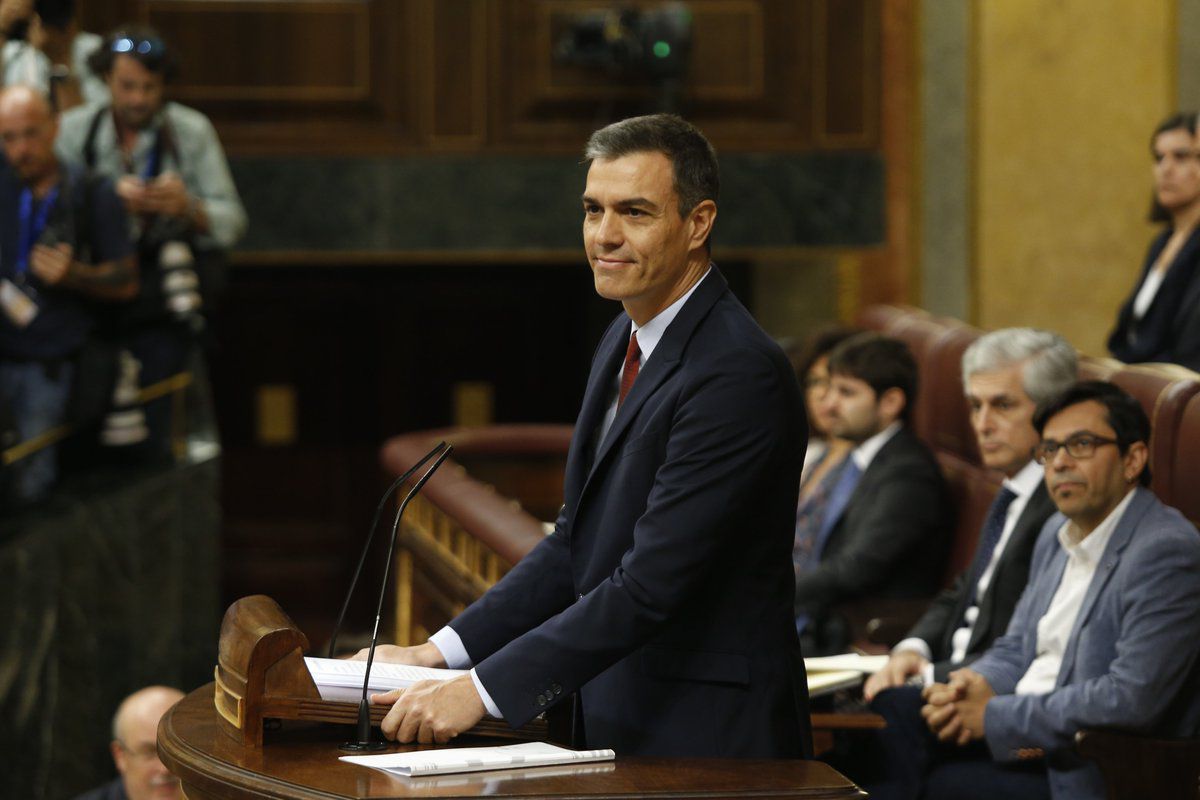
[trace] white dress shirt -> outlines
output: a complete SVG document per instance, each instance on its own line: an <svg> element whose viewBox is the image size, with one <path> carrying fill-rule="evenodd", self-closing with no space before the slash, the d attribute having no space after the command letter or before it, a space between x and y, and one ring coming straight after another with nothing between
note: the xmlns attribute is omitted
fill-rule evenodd
<svg viewBox="0 0 1200 800"><path fill-rule="evenodd" d="M448 667L452 669L470 669L470 675L488 713L493 717L503 719L502 713L483 685L457 632L447 625L431 636L429 640L441 653ZM644 367L666 331L686 302L711 271L711 267L686 293L642 326L632 323L631 335L638 333L638 346L640 351L639 370ZM612 381L612 398L601 425L596 442L602 442L616 416L620 381L624 366L623 361Z"/></svg>
<svg viewBox="0 0 1200 800"><path fill-rule="evenodd" d="M1015 496L1007 510L1001 535L976 585L975 598L977 602L966 609L963 619L952 635L952 650L949 660L955 664L961 663L965 657L979 613L978 601L984 597L995 571L996 565L1002 556L1020 517L1038 486L1044 479L1044 467L1031 459L1013 478L1005 478L1003 486L1013 492ZM910 651L918 653L929 662L923 669L922 677L926 685L934 683L934 671L931 645L918 637L904 639L894 647L893 652Z"/></svg>
<svg viewBox="0 0 1200 800"><path fill-rule="evenodd" d="M895 421L885 428L862 443L852 450L849 456L858 468L861 474L865 472L879 452L899 431L904 424L899 421Z"/></svg>
<svg viewBox="0 0 1200 800"><path fill-rule="evenodd" d="M1067 556L1067 563L1058 587L1045 614L1038 622L1035 657L1024 675L1014 689L1014 694L1045 694L1054 690L1066 647L1085 596L1109 541L1134 494L1130 490L1121 502L1090 534L1081 538L1073 524L1068 521L1057 532L1058 539Z"/></svg>

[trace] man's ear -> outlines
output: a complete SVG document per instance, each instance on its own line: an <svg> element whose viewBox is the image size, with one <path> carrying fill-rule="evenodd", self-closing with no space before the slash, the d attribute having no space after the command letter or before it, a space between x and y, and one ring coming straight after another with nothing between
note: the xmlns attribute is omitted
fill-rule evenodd
<svg viewBox="0 0 1200 800"><path fill-rule="evenodd" d="M898 387L891 387L883 392L879 397L878 406L880 414L890 422L901 418L907 402L905 393Z"/></svg>
<svg viewBox="0 0 1200 800"><path fill-rule="evenodd" d="M689 235L690 249L697 249L703 247L711 233L717 213L717 208L715 202L709 198L697 204L689 213L687 221L691 228Z"/></svg>
<svg viewBox="0 0 1200 800"><path fill-rule="evenodd" d="M1131 444L1124 455L1123 460L1124 477L1127 483L1135 483L1139 480L1148 460L1148 446L1143 442L1139 441Z"/></svg>
<svg viewBox="0 0 1200 800"><path fill-rule="evenodd" d="M127 768L127 754L119 741L114 740L110 742L110 750L118 773L124 775Z"/></svg>

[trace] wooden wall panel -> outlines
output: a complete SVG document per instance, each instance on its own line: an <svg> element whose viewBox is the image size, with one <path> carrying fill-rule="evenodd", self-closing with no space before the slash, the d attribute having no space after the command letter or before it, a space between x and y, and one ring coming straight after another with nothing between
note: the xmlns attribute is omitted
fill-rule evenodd
<svg viewBox="0 0 1200 800"><path fill-rule="evenodd" d="M102 31L129 15L153 23L181 50L184 72L174 96L211 114L231 153L508 152L573 152L599 123L657 109L659 94L650 84L555 60L554 45L578 16L622 6L614 0L115 0L107 5L85 0L83 20ZM879 147L881 0L688 0L693 20L693 53L679 108L725 150L826 150ZM637 8L656 8L661 0L635 0Z"/></svg>

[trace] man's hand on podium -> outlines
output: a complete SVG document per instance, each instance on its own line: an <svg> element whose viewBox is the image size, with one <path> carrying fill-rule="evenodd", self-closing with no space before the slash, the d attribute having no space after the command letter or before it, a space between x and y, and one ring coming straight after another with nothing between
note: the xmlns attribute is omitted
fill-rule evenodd
<svg viewBox="0 0 1200 800"><path fill-rule="evenodd" d="M473 727L484 717L486 710L470 675L464 675L449 681L421 681L409 687L371 696L372 704L394 704L381 723L381 729L386 737L400 742L443 743Z"/></svg>
<svg viewBox="0 0 1200 800"><path fill-rule="evenodd" d="M382 662L393 663L424 667L445 668L447 665L441 652L431 641L415 646L376 645L375 658ZM369 648L363 648L349 660L367 661Z"/></svg>

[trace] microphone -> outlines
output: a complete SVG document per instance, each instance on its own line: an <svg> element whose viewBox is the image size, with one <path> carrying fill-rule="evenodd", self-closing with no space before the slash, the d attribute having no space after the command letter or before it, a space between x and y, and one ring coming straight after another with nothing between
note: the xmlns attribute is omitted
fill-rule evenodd
<svg viewBox="0 0 1200 800"><path fill-rule="evenodd" d="M399 486L409 479L417 470L447 446L445 440L438 444L407 471L393 482L380 499L374 514L363 549L329 643L327 657L331 659L335 657L335 647L337 638L344 621L354 590L362 572L369 549L385 504Z"/></svg>
<svg viewBox="0 0 1200 800"><path fill-rule="evenodd" d="M357 740L343 743L339 748L344 751L356 752L381 750L387 747L386 743L371 740L371 724L368 695L370 674L378 639L380 622L387 586L387 581L398 536L399 525L404 512L410 502L455 448L447 444L431 467L422 475L400 504L393 522L387 557L384 563L384 573L380 588L374 627L367 659L360 703L357 727Z"/></svg>

